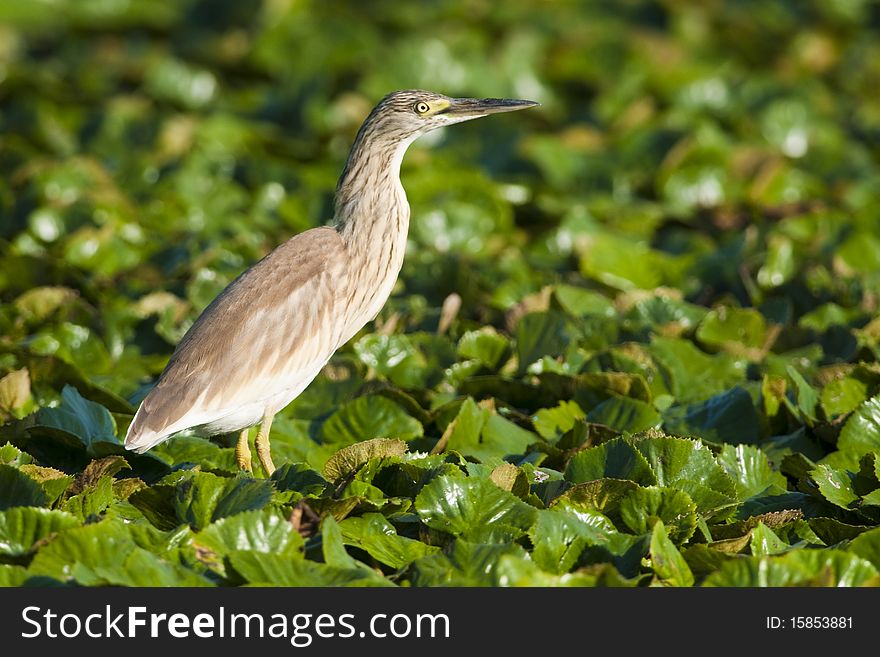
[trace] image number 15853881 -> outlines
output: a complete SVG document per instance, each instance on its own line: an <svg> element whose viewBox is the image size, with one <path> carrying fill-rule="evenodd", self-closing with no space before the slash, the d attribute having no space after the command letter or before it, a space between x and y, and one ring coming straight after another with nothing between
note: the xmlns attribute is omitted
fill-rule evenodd
<svg viewBox="0 0 880 657"><path fill-rule="evenodd" d="M853 629L853 621L852 617L846 616L792 616L788 617L770 616L766 616L766 629L782 629Z"/></svg>

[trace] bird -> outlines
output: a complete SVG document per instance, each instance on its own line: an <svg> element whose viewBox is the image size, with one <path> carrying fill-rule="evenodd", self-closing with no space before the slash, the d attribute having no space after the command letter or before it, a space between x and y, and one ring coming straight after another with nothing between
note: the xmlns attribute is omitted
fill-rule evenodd
<svg viewBox="0 0 880 657"><path fill-rule="evenodd" d="M376 316L389 297L403 264L411 211L399 176L402 159L411 142L432 130L494 114L530 108L539 104L530 100L487 98L456 98L428 91L410 89L388 93L370 112L357 133L335 190L333 219L329 224L296 234L238 276L204 310L180 340L162 373L140 404L126 432L124 446L139 454L184 431L205 437L238 432L234 455L242 471L252 472L252 458L248 442L249 429L259 424L254 447L266 477L275 471L269 436L274 416L307 388L334 353Z"/></svg>

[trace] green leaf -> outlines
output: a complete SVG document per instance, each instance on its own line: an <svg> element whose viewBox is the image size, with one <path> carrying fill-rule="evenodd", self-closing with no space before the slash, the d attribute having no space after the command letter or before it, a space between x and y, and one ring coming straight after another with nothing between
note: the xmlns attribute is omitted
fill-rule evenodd
<svg viewBox="0 0 880 657"><path fill-rule="evenodd" d="M855 555L837 550L795 550L780 556L766 556L741 558L728 561L704 580L703 586L740 587L771 587L815 585L849 587L858 586L877 576L879 571L869 562Z"/></svg>
<svg viewBox="0 0 880 657"><path fill-rule="evenodd" d="M104 475L93 485L81 493L70 497L63 503L63 509L83 521L101 513L116 500L113 489L113 478L108 475Z"/></svg>
<svg viewBox="0 0 880 657"><path fill-rule="evenodd" d="M507 462L503 462L495 467L489 475L489 479L497 486L503 490L510 492L521 499L526 497L530 491L530 485L528 476L522 468Z"/></svg>
<svg viewBox="0 0 880 657"><path fill-rule="evenodd" d="M617 314L613 304L607 297L595 291L569 285L561 284L554 287L554 296L565 311L574 317L596 316L612 318Z"/></svg>
<svg viewBox="0 0 880 657"><path fill-rule="evenodd" d="M848 419L841 430L837 445L839 450L852 452L859 455L863 454L869 451L880 451L880 394L862 403Z"/></svg>
<svg viewBox="0 0 880 657"><path fill-rule="evenodd" d="M176 487L173 503L177 517L197 530L205 528L213 521L245 511L262 508L270 501L272 493L272 484L267 480L256 480L242 475L232 478L222 477L204 472L194 472L180 481Z"/></svg>
<svg viewBox="0 0 880 657"><path fill-rule="evenodd" d="M192 540L194 545L211 550L222 557L238 550L277 554L292 553L302 548L304 539L281 514L278 510L270 508L246 511L236 515L222 518L212 523L196 534Z"/></svg>
<svg viewBox="0 0 880 657"><path fill-rule="evenodd" d="M848 377L831 380L821 391L821 404L826 417L831 418L848 414L853 411L867 399L867 384L859 379Z"/></svg>
<svg viewBox="0 0 880 657"><path fill-rule="evenodd" d="M230 554L228 558L233 569L250 584L266 586L284 586L295 587L318 586L361 586L392 585L388 580L371 574L367 570L358 568L340 568L284 554L271 554L246 550L240 550Z"/></svg>
<svg viewBox="0 0 880 657"><path fill-rule="evenodd" d="M786 371L788 375L795 384L796 392L797 408L805 419L810 423L816 422L816 416L815 412L819 397L818 392L810 386L799 372L793 366L787 366ZM784 398L784 401L788 402L788 398Z"/></svg>
<svg viewBox="0 0 880 657"><path fill-rule="evenodd" d="M658 581L663 585L670 586L688 587L694 585L694 577L687 563L684 558L667 535L663 522L658 519L655 524L651 535L650 550L651 566Z"/></svg>
<svg viewBox="0 0 880 657"><path fill-rule="evenodd" d="M347 553L344 546L341 530L332 515L328 515L322 520L321 525L322 550L325 563L330 566L346 569L353 568L358 568L365 565L358 562Z"/></svg>
<svg viewBox="0 0 880 657"><path fill-rule="evenodd" d="M82 584L92 584L99 578L94 575L93 569L121 566L129 554L136 546L126 527L119 520L105 520L98 523L67 529L59 533L50 543L39 549L30 565L29 570L33 575L43 575L62 581L75 579Z"/></svg>
<svg viewBox="0 0 880 657"><path fill-rule="evenodd" d="M876 568L880 571L880 527L877 527L864 532L853 538L846 548L847 552L854 554L870 562Z"/></svg>
<svg viewBox="0 0 880 657"><path fill-rule="evenodd" d="M122 564L108 566L102 565L85 568L74 567L75 578L82 583L93 585L103 584L132 587L167 587L171 586L190 587L201 587L213 585L206 578L180 564L169 562L150 552L136 546L125 558Z"/></svg>
<svg viewBox="0 0 880 657"><path fill-rule="evenodd" d="M570 343L579 337L578 331L565 315L556 311L527 313L518 322L515 333L517 353L520 373L525 372L529 365L545 356L557 356L562 354Z"/></svg>
<svg viewBox="0 0 880 657"><path fill-rule="evenodd" d="M636 297L637 301L626 313L624 321L625 326L640 330L646 327L659 334L665 334L671 330L677 331L691 329L699 323L706 314L705 308L665 295L655 294L646 298Z"/></svg>
<svg viewBox="0 0 880 657"><path fill-rule="evenodd" d="M363 378L360 374L354 358L349 355L337 353L326 367L292 403L287 407L286 412L292 418L310 420L328 415L346 402L354 398L363 384ZM332 376L327 375L332 372Z"/></svg>
<svg viewBox="0 0 880 657"><path fill-rule="evenodd" d="M751 554L755 556L765 556L777 554L788 551L790 547L786 542L781 539L768 527L763 522L759 522L751 531L750 546Z"/></svg>
<svg viewBox="0 0 880 657"><path fill-rule="evenodd" d="M579 452L572 457L565 470L565 478L573 483L582 483L604 478L627 479L641 484L650 485L658 483L656 477L649 463L636 447L622 439L618 438Z"/></svg>
<svg viewBox="0 0 880 657"><path fill-rule="evenodd" d="M20 450L7 441L6 445L0 446L0 465L9 465L15 467L19 467L23 465L32 463L32 457L28 454Z"/></svg>
<svg viewBox="0 0 880 657"><path fill-rule="evenodd" d="M745 364L724 353L710 356L702 352L690 342L681 339L665 338L654 338L650 346L650 351L656 361L663 369L668 380L670 391L679 403L701 401L727 390L745 379Z"/></svg>
<svg viewBox="0 0 880 657"><path fill-rule="evenodd" d="M582 514L576 515L559 506L551 510L538 510L536 523L529 529L528 535L534 547L531 557L539 567L548 572L556 574L566 573L575 565L583 549L588 545L605 545L609 540L609 535L616 532L608 520L599 514L590 515Z"/></svg>
<svg viewBox="0 0 880 657"><path fill-rule="evenodd" d="M464 333L459 340L457 347L457 353L460 359L473 359L479 361L484 367L494 370L500 365L510 346L508 338L500 334L492 326L486 326L478 329Z"/></svg>
<svg viewBox="0 0 880 657"><path fill-rule="evenodd" d="M726 200L731 184L725 169L721 167L708 164L700 164L693 163L673 169L662 183L662 196L675 213L691 213L706 206L710 207Z"/></svg>
<svg viewBox="0 0 880 657"><path fill-rule="evenodd" d="M372 568L350 556L345 549L341 529L332 515L328 515L321 521L321 535L324 560L327 566L344 570L363 573L365 583L371 583L377 585L390 585L390 582Z"/></svg>
<svg viewBox="0 0 880 657"><path fill-rule="evenodd" d="M53 504L61 495L67 491L70 485L74 480L74 476L66 475L59 470L30 464L24 464L19 466L19 470L35 481L38 482L47 496L47 505Z"/></svg>
<svg viewBox="0 0 880 657"><path fill-rule="evenodd" d="M444 434L447 439L446 445L443 447L447 450L453 450L466 456L472 450L479 450L481 433L485 423L491 414L489 409L476 404L472 398L468 397L460 405L457 415L446 428Z"/></svg>
<svg viewBox="0 0 880 657"><path fill-rule="evenodd" d="M176 103L186 109L197 109L210 104L214 98L218 86L216 76L208 69L198 68L184 61L165 55L153 60L144 74L146 90L156 98Z"/></svg>
<svg viewBox="0 0 880 657"><path fill-rule="evenodd" d="M15 308L26 321L42 321L48 318L52 313L75 300L78 295L77 290L58 286L43 286L33 288L22 294L14 301Z"/></svg>
<svg viewBox="0 0 880 657"><path fill-rule="evenodd" d="M533 419L533 424L536 430L543 438L554 442L567 432L571 430L578 421L586 419L586 414L575 401L561 401L557 407L541 409L536 413Z"/></svg>
<svg viewBox="0 0 880 657"><path fill-rule="evenodd" d="M765 319L757 310L749 308L732 308L725 306L721 306L710 311L703 319L696 331L696 336L702 343L714 347L722 348L736 355L753 356L755 360L760 360L760 349L764 344L766 340L767 329Z"/></svg>
<svg viewBox="0 0 880 657"><path fill-rule="evenodd" d="M618 512L622 523L633 533L637 535L651 533L658 522L666 526L671 540L676 544L683 544L692 536L697 526L696 505L685 492L671 488L652 486L637 488L628 492L620 498Z"/></svg>
<svg viewBox="0 0 880 657"><path fill-rule="evenodd" d="M190 543L193 536L192 530L186 525L180 525L172 530L166 532L157 529L148 523L137 522L128 525L129 532L137 545L146 550L158 554L174 550Z"/></svg>
<svg viewBox="0 0 880 657"><path fill-rule="evenodd" d="M513 587L590 587L599 585L599 576L593 572L579 571L557 575L548 573L538 567L536 563L530 559L510 554L505 554L499 557L494 573L498 586ZM616 584L622 585L626 582L613 566L608 565L602 569L602 573L611 572L615 573L607 578Z"/></svg>
<svg viewBox="0 0 880 657"><path fill-rule="evenodd" d="M749 393L738 386L705 400L685 405L674 405L663 412L663 429L670 433L683 436L696 435L709 442L722 443L756 443L760 436L760 420Z"/></svg>
<svg viewBox="0 0 880 657"><path fill-rule="evenodd" d="M405 412L401 406L386 397L374 395L360 397L344 405L327 419L321 427L321 436L324 441L342 446L375 438L395 438L401 440L407 440L423 435L423 428L420 422Z"/></svg>
<svg viewBox="0 0 880 657"><path fill-rule="evenodd" d="M640 241L634 241L604 232L597 232L588 237L580 258L580 270L583 275L620 290L631 290L636 289L651 290L661 284L664 278L662 272L666 267L667 261L663 254L653 250Z"/></svg>
<svg viewBox="0 0 880 657"><path fill-rule="evenodd" d="M28 572L23 566L0 564L0 587L18 587L23 585L30 576Z"/></svg>
<svg viewBox="0 0 880 657"><path fill-rule="evenodd" d="M810 541L828 545L833 545L850 540L871 529L864 525L856 525L843 522L834 518L818 516L814 516L807 521L810 529L814 533L815 537L819 541Z"/></svg>
<svg viewBox="0 0 880 657"><path fill-rule="evenodd" d="M428 483L416 497L415 508L421 519L428 527L456 535L467 535L489 526L498 525L513 528L523 534L534 521L538 511L510 493L499 488L486 478L442 476Z"/></svg>
<svg viewBox="0 0 880 657"><path fill-rule="evenodd" d="M395 439L385 439L379 438L357 443L340 449L327 460L323 470L323 475L330 481L335 482L352 475L362 466L373 458L400 457L406 452L407 446L405 442Z"/></svg>
<svg viewBox="0 0 880 657"><path fill-rule="evenodd" d="M4 422L11 417L22 417L27 414L27 409L32 406L30 379L28 368L23 368L18 370L13 370L4 376L0 377L0 422Z"/></svg>
<svg viewBox="0 0 880 657"><path fill-rule="evenodd" d="M178 517L175 503L176 491L176 486L168 484L156 484L133 492L125 502L132 505L139 512L157 529L163 531L169 531L174 530L180 525L181 521Z"/></svg>
<svg viewBox="0 0 880 657"><path fill-rule="evenodd" d="M43 506L49 502L49 497L39 483L35 481L17 468L7 465L0 465L0 511L14 507L35 506Z"/></svg>
<svg viewBox="0 0 880 657"><path fill-rule="evenodd" d="M115 422L109 411L103 406L83 398L73 386L65 385L62 391L62 400L59 406L52 408L42 408L36 413L34 425L28 428L29 433L46 430L55 431L76 438L90 454L96 454L95 449L98 443L122 444L116 436Z"/></svg>
<svg viewBox="0 0 880 657"><path fill-rule="evenodd" d="M501 560L506 556L525 557L524 549L515 544L492 544L474 543L458 538L447 552L432 554L417 560L411 566L413 586L495 586L499 584L497 572Z"/></svg>
<svg viewBox="0 0 880 657"><path fill-rule="evenodd" d="M786 492L787 484L785 476L773 470L766 454L756 447L747 445L733 445L725 444L717 456L717 461L734 481L736 485L738 499L743 500L760 495L774 495Z"/></svg>
<svg viewBox="0 0 880 657"><path fill-rule="evenodd" d="M230 448L225 449L204 438L184 435L175 437L152 448L150 453L173 465L178 465L190 463L197 464L206 469L209 468L236 472L240 469L235 461L234 450Z"/></svg>
<svg viewBox="0 0 880 657"><path fill-rule="evenodd" d="M313 495L318 497L326 488L328 483L319 473L302 463L284 463L272 474L271 479L278 491L288 491L295 492L303 496Z"/></svg>
<svg viewBox="0 0 880 657"><path fill-rule="evenodd" d="M463 452L464 455L472 455L485 462L492 457L501 457L524 454L529 446L538 441L538 436L497 414L490 414L481 429L479 448L473 448L467 452Z"/></svg>
<svg viewBox="0 0 880 657"><path fill-rule="evenodd" d="M768 239L766 259L757 272L757 282L763 288L767 289L779 287L787 281L797 272L797 268L794 257L794 248L791 240L783 235L771 234Z"/></svg>
<svg viewBox="0 0 880 657"><path fill-rule="evenodd" d="M630 493L640 488L638 484L629 480L606 478L591 481L573 486L553 500L551 508L558 506L577 514L587 511L603 514L613 521L618 520L622 523L620 516L620 503Z"/></svg>
<svg viewBox="0 0 880 657"><path fill-rule="evenodd" d="M65 512L32 507L16 507L0 512L0 554L11 556L21 556L30 552L35 543L56 533L75 526L79 524L75 517Z"/></svg>
<svg viewBox="0 0 880 657"><path fill-rule="evenodd" d="M587 417L588 421L608 426L620 432L633 433L659 427L661 423L661 416L654 406L634 398L613 395L589 411Z"/></svg>
<svg viewBox="0 0 880 657"><path fill-rule="evenodd" d="M106 476L113 477L123 469L130 469L130 466L123 456L114 455L92 460L77 477L75 483L71 488L71 492L77 493L96 485Z"/></svg>
<svg viewBox="0 0 880 657"><path fill-rule="evenodd" d="M837 248L836 255L849 267L860 272L880 271L880 239L876 235L866 231L858 231L853 233Z"/></svg>
<svg viewBox="0 0 880 657"><path fill-rule="evenodd" d="M379 562L396 569L402 569L419 558L440 552L439 548L414 539L399 536L391 523L379 513L367 513L360 517L348 517L339 523L345 543L362 549Z"/></svg>
<svg viewBox="0 0 880 657"><path fill-rule="evenodd" d="M696 441L681 438L659 437L647 437L633 441L633 445L645 458L656 478L656 483L661 486L672 487L685 491L695 503L699 512L704 515L732 505L736 497L736 487L734 482L721 466L717 462L708 448Z"/></svg>
<svg viewBox="0 0 880 657"><path fill-rule="evenodd" d="M530 445L538 441L538 436L499 415L483 405L476 404L468 397L462 404L456 417L447 427L444 433L446 441L437 444L447 451L455 451L465 456L475 458L482 462L525 453Z"/></svg>
<svg viewBox="0 0 880 657"><path fill-rule="evenodd" d="M836 506L849 510L859 499L859 495L853 490L852 475L844 470L836 469L822 463L815 469L810 472L810 476L817 485L819 490L823 497Z"/></svg>
<svg viewBox="0 0 880 657"><path fill-rule="evenodd" d="M379 375L388 379L396 385L403 388L423 388L439 380L442 376L444 368L453 362L452 347L446 337L422 333L394 335L367 334L355 343L354 349L362 362L375 370Z"/></svg>

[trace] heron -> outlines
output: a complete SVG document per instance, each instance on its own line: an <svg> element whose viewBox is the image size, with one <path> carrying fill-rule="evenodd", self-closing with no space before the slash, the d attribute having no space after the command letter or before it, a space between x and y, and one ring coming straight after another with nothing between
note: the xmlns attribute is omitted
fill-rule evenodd
<svg viewBox="0 0 880 657"><path fill-rule="evenodd" d="M431 130L497 113L526 109L539 104L529 100L457 98L422 90L403 90L388 94L375 106L359 129L335 190L333 221L328 225L307 230L290 238L240 275L211 302L183 336L155 384L140 404L126 433L125 448L141 453L185 430L204 437L238 432L234 455L239 468L252 473L252 458L248 442L249 429L260 424L253 446L266 477L274 472L269 436L274 416L307 388L336 351L377 315L390 295L402 267L411 211L400 178L401 162L410 143Z"/></svg>

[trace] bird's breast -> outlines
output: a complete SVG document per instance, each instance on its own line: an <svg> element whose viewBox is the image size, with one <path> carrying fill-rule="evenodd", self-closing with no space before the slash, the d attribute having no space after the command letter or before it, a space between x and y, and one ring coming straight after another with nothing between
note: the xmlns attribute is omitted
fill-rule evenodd
<svg viewBox="0 0 880 657"><path fill-rule="evenodd" d="M403 263L407 240L409 217L409 209L404 200L403 206L385 220L376 222L366 239L361 239L350 251L350 258L346 275L347 282L344 305L346 310L348 328L340 344L346 342L368 322L375 318L387 301L394 287Z"/></svg>

